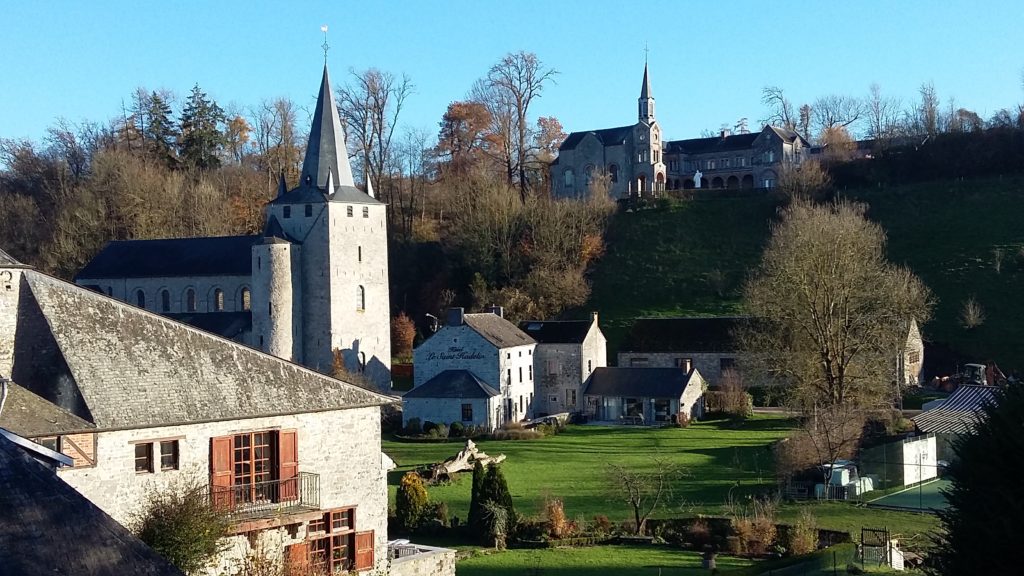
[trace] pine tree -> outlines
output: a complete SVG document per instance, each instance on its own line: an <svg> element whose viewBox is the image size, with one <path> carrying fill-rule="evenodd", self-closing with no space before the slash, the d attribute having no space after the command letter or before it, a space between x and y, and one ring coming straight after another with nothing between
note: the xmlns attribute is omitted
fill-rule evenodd
<svg viewBox="0 0 1024 576"><path fill-rule="evenodd" d="M187 165L202 169L212 169L220 166L220 156L226 143L226 139L221 129L225 119L223 110L203 92L197 83L194 87L182 112L180 127L181 136L179 146L180 156Z"/></svg>
<svg viewBox="0 0 1024 576"><path fill-rule="evenodd" d="M171 117L172 111L166 100L154 91L148 99L148 105L146 110L147 124L144 135L148 150L152 157L167 164L169 168L173 166L175 159L173 145L177 135Z"/></svg>
<svg viewBox="0 0 1024 576"><path fill-rule="evenodd" d="M478 460L474 466L473 472L470 507L467 520L468 526L472 529L474 533L481 533L484 525L483 520L483 512L482 503L480 499L486 473L482 464Z"/></svg>
<svg viewBox="0 0 1024 576"><path fill-rule="evenodd" d="M508 487L507 482L499 465L492 463L487 468L480 492L480 499L481 505L485 502L493 502L508 511L508 516L514 525L515 513L511 495Z"/></svg>

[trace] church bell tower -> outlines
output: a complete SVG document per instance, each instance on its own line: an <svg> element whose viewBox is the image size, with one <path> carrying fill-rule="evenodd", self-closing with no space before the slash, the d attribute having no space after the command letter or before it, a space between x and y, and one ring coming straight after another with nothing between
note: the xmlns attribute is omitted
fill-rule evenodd
<svg viewBox="0 0 1024 576"><path fill-rule="evenodd" d="M655 120L655 101L651 92L647 65L645 61L643 80L640 96L638 100L638 117L639 121L648 124L652 124Z"/></svg>

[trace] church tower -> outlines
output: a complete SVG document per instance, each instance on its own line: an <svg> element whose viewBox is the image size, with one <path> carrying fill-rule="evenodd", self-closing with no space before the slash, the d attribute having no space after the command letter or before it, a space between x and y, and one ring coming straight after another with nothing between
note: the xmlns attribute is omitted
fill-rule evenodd
<svg viewBox="0 0 1024 576"><path fill-rule="evenodd" d="M652 95L648 73L648 67L646 61L645 63L642 86L640 96L638 100L638 120L643 123L652 124L655 120L655 101Z"/></svg>
<svg viewBox="0 0 1024 576"><path fill-rule="evenodd" d="M339 351L350 374L359 374L385 391L390 388L390 323L386 215L386 206L355 186L340 119L325 65L298 186L286 192L283 183L277 197L267 205L264 241L253 248L253 301L262 304L253 308L253 343L265 351L290 359L327 374L333 370L335 351Z"/></svg>
<svg viewBox="0 0 1024 576"><path fill-rule="evenodd" d="M638 122L633 129L633 172L628 191L631 196L645 196L654 195L665 189L665 167L662 157L662 136L660 128L655 117L655 101L652 94L646 60L638 106Z"/></svg>

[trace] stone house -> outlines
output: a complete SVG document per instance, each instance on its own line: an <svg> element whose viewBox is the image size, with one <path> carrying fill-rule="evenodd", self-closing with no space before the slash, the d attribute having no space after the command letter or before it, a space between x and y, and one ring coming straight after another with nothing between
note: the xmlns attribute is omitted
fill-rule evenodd
<svg viewBox="0 0 1024 576"><path fill-rule="evenodd" d="M142 509L151 491L177 486L197 486L232 517L233 528L219 566L211 568L212 575L228 572L240 559L258 549L280 560L361 571L387 569L387 459L380 447L380 408L394 399L355 386L17 264L0 251L0 375L12 380L10 403L0 416L0 425L71 458L72 466L58 470L57 476L118 522L124 524Z"/></svg>
<svg viewBox="0 0 1024 576"><path fill-rule="evenodd" d="M77 275L74 282L135 306L167 316L325 373L332 368L335 349L341 351L349 373L362 373L382 389L389 390L391 355L386 205L355 186L348 159L343 130L325 64L298 186L289 190L282 177L277 196L265 206L266 225L262 234L230 237L110 241Z"/></svg>
<svg viewBox="0 0 1024 576"><path fill-rule="evenodd" d="M586 413L588 418L603 421L642 424L651 424L677 422L682 418L696 420L704 416L704 395L707 385L696 369L685 371L679 368L639 368L605 367L596 369L588 379L584 393L586 400Z"/></svg>
<svg viewBox="0 0 1024 576"><path fill-rule="evenodd" d="M598 324L598 313L593 313L589 321L523 321L518 327L537 342L534 354L535 391L536 395L535 408L537 416L565 413L578 413L584 410L583 387L585 382L595 369L607 366L607 341Z"/></svg>
<svg viewBox="0 0 1024 576"><path fill-rule="evenodd" d="M642 318L635 320L618 352L618 366L623 367L667 367L680 368L687 372L696 368L710 386L717 386L726 372L736 368L737 354L732 333L747 318L739 317L703 318Z"/></svg>
<svg viewBox="0 0 1024 576"><path fill-rule="evenodd" d="M655 104L646 62L638 105L638 118L635 124L611 128L571 132L559 147L558 156L549 168L553 196L559 198L581 198L587 196L592 178L601 174L608 178L611 198L618 199L656 195L665 190L694 189L775 188L780 169L786 164L799 164L810 155L810 144L795 131L767 125L760 131L735 134L724 131L714 137L667 141L655 116Z"/></svg>
<svg viewBox="0 0 1024 576"><path fill-rule="evenodd" d="M414 389L403 396L403 422L407 424L410 418L449 424L458 416L460 421L486 427L490 431L510 421L520 421L534 416L534 350L537 342L503 317L502 307L491 307L487 313L466 313L461 307L448 310L446 324L414 350Z"/></svg>

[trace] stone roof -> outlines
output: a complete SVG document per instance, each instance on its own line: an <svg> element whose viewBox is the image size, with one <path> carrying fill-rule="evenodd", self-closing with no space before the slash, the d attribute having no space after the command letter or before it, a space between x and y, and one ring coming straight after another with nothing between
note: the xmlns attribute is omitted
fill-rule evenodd
<svg viewBox="0 0 1024 576"><path fill-rule="evenodd" d="M250 309L241 311L225 311L200 313L196 312L174 313L160 313L166 317L187 324L196 328L228 339L232 339L245 332L252 331L252 313Z"/></svg>
<svg viewBox="0 0 1024 576"><path fill-rule="evenodd" d="M520 329L540 344L581 344L586 339L593 321L524 321L519 324Z"/></svg>
<svg viewBox="0 0 1024 576"><path fill-rule="evenodd" d="M488 398L498 396L500 392L485 383L468 370L445 370L421 385L403 395L403 399L414 398Z"/></svg>
<svg viewBox="0 0 1024 576"><path fill-rule="evenodd" d="M394 399L358 387L76 286L28 269L22 275L29 290L22 290L18 313L20 345L14 342L12 378L25 388L89 421L100 430L165 426L199 422L242 419L390 404ZM43 350L54 350L48 354L34 354L33 341Z"/></svg>
<svg viewBox="0 0 1024 576"><path fill-rule="evenodd" d="M7 253L0 248L0 265L9 266L22 266L23 264L12 257Z"/></svg>
<svg viewBox="0 0 1024 576"><path fill-rule="evenodd" d="M665 141L665 154L698 154L721 153L750 149L760 133L748 133L731 135L723 137L719 136L681 140Z"/></svg>
<svg viewBox="0 0 1024 576"><path fill-rule="evenodd" d="M263 240L261 235L214 237L111 241L76 275L76 279L220 276L251 276L251 247Z"/></svg>
<svg viewBox="0 0 1024 576"><path fill-rule="evenodd" d="M623 352L697 352L730 353L736 351L733 335L733 331L749 320L745 317L695 317L691 318L643 318L635 320L619 350Z"/></svg>
<svg viewBox="0 0 1024 576"><path fill-rule="evenodd" d="M573 132L569 134L559 147L559 151L566 151L575 149L577 145L581 142L586 135L593 134L605 147L620 145L629 138L634 125L619 127L588 131Z"/></svg>
<svg viewBox="0 0 1024 576"><path fill-rule="evenodd" d="M965 434L970 432L979 419L982 408L987 404L998 401L998 390L995 386L975 385L962 385L937 407L923 412L912 419L917 429L923 433L956 434Z"/></svg>
<svg viewBox="0 0 1024 576"><path fill-rule="evenodd" d="M93 424L14 383L8 383L8 397L0 416L0 427L27 438L35 438L56 435L62 433L90 430L96 428Z"/></svg>
<svg viewBox="0 0 1024 576"><path fill-rule="evenodd" d="M61 479L50 469L36 461L4 436L0 435L0 575L37 576L71 575L94 576L184 576L181 572Z"/></svg>
<svg viewBox="0 0 1024 576"><path fill-rule="evenodd" d="M499 348L504 348L532 344L536 344L535 340L518 328L514 324L495 314L489 312L483 313L465 314L464 319L465 323L489 342Z"/></svg>
<svg viewBox="0 0 1024 576"><path fill-rule="evenodd" d="M629 396L651 398L679 398L696 374L696 370L691 370L689 374L679 368L604 367L599 367L587 378L584 395L605 396Z"/></svg>

